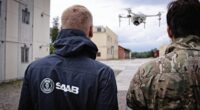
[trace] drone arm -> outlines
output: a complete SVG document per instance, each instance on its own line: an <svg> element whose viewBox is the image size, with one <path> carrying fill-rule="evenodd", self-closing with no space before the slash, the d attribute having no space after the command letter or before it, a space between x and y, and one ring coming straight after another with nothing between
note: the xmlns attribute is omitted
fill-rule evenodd
<svg viewBox="0 0 200 110"><path fill-rule="evenodd" d="M121 16L118 18L127 18L129 17Z"/></svg>
<svg viewBox="0 0 200 110"><path fill-rule="evenodd" d="M133 16L137 16L138 15L132 12L129 13L133 15Z"/></svg>
<svg viewBox="0 0 200 110"><path fill-rule="evenodd" d="M145 17L155 17L160 15L145 15Z"/></svg>

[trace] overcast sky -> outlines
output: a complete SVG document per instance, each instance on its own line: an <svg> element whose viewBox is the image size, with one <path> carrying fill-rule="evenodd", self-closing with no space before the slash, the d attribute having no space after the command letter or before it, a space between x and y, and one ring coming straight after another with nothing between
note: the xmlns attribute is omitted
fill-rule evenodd
<svg viewBox="0 0 200 110"><path fill-rule="evenodd" d="M94 25L99 26L99 25L106 26L107 26L115 32L118 36L119 45L137 52L146 51L150 50L154 48L160 48L161 45L168 44L171 42L167 35L166 17L167 5L171 0L51 0L51 13L50 11L51 18L51 22L54 17L58 16L60 17L63 11L68 7L75 4L78 4L86 6L91 12L93 14L94 24ZM127 19L123 19L121 23L121 26L119 28L119 22L118 15L121 14L127 15L126 9L125 11L124 8L132 8L133 13L142 13L151 15L152 14L157 14L159 11L163 13L162 14L161 26L159 27L158 17L147 18L146 21L146 27L145 29L143 23L138 26L134 26L133 24L129 25L128 26L128 21Z"/></svg>

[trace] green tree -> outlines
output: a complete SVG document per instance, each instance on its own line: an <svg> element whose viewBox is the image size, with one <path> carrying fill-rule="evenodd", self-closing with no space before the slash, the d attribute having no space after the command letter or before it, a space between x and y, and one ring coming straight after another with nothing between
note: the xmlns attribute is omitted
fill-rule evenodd
<svg viewBox="0 0 200 110"><path fill-rule="evenodd" d="M53 43L56 39L58 35L59 31L58 27L59 25L59 19L60 18L56 17L54 18L53 19L53 26L54 27L50 28L50 35L51 39L50 48L50 54L51 54L55 53L55 49L53 45Z"/></svg>
<svg viewBox="0 0 200 110"><path fill-rule="evenodd" d="M142 52L132 52L132 57L135 58L147 58L154 57L154 52L158 51L156 50L158 49L151 49L153 50Z"/></svg>

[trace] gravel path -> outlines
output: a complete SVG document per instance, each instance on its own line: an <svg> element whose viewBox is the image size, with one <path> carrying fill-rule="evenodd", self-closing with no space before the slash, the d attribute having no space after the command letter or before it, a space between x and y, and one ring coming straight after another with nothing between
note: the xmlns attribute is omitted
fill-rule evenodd
<svg viewBox="0 0 200 110"><path fill-rule="evenodd" d="M11 82L6 84L1 84L0 87L0 110L17 110L18 102L19 102L19 98L21 91L21 89L22 81L13 81L15 82Z"/></svg>

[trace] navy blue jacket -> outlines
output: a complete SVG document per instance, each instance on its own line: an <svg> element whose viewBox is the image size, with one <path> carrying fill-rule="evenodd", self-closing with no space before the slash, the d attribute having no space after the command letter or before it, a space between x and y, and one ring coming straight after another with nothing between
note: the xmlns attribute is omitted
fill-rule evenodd
<svg viewBox="0 0 200 110"><path fill-rule="evenodd" d="M117 90L115 77L113 71L107 66L95 60L96 54L98 50L95 44L89 39L86 36L82 31L69 29L66 29L61 31L57 39L54 44L56 50L55 54L46 57L39 60L35 61L29 65L25 73L25 75L21 94L19 106L18 110L118 110L117 94Z"/></svg>

